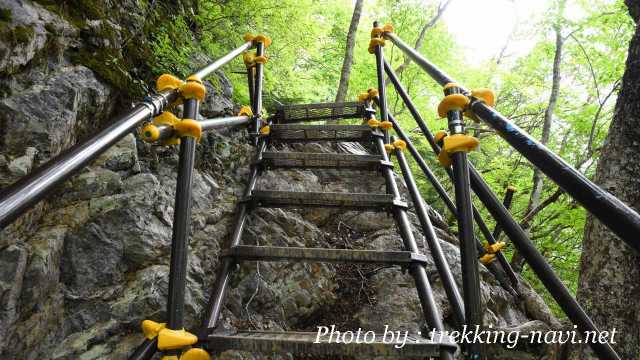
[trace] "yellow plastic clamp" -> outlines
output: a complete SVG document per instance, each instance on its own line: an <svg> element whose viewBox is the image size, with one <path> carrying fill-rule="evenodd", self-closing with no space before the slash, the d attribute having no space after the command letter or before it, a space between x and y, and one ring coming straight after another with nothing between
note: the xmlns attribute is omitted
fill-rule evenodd
<svg viewBox="0 0 640 360"><path fill-rule="evenodd" d="M456 83L448 83L443 86L443 90L446 90L454 87L458 87L460 86Z"/></svg>
<svg viewBox="0 0 640 360"><path fill-rule="evenodd" d="M386 152L389 153L395 149L394 145L392 144L385 144L384 147Z"/></svg>
<svg viewBox="0 0 640 360"><path fill-rule="evenodd" d="M153 123L156 127L156 131L158 125L170 126L172 127L180 121L174 114L168 111L165 111L158 116L154 118ZM162 145L175 145L180 144L180 139L176 137L172 137L161 142ZM143 133L143 139L146 140L145 137ZM148 141L156 141L154 140L147 140ZM143 131L147 128L145 127Z"/></svg>
<svg viewBox="0 0 640 360"><path fill-rule="evenodd" d="M490 254L488 253L479 258L479 260L482 264L486 265L494 261L496 256L495 254Z"/></svg>
<svg viewBox="0 0 640 360"><path fill-rule="evenodd" d="M383 26L384 33L392 33L394 30L394 28L392 24L388 23Z"/></svg>
<svg viewBox="0 0 640 360"><path fill-rule="evenodd" d="M389 130L393 128L393 124L389 121L382 121L379 126L380 126L381 129L385 130Z"/></svg>
<svg viewBox="0 0 640 360"><path fill-rule="evenodd" d="M179 360L179 357L176 355L163 355L161 358L161 360Z"/></svg>
<svg viewBox="0 0 640 360"><path fill-rule="evenodd" d="M450 136L446 136L444 139L444 144L440 153L438 156L438 159L442 166L449 167L452 163L450 155L457 152L468 152L473 150L477 148L479 144L479 140L474 137L463 134L455 134Z"/></svg>
<svg viewBox="0 0 640 360"><path fill-rule="evenodd" d="M367 120L367 124L372 128L376 128L380 126L380 121L374 118Z"/></svg>
<svg viewBox="0 0 640 360"><path fill-rule="evenodd" d="M480 89L471 90L471 96L476 99L482 102L491 107L494 107L495 101L496 96L494 91L490 89L482 88ZM480 120L468 107L464 113L464 115L478 123Z"/></svg>
<svg viewBox="0 0 640 360"><path fill-rule="evenodd" d="M203 101L205 97L206 93L206 89L201 80L195 76L190 76L187 80L187 82L180 86L180 93L184 99L195 99L199 101Z"/></svg>
<svg viewBox="0 0 640 360"><path fill-rule="evenodd" d="M184 119L174 125L174 129L177 137L190 137L195 138L199 143L201 136L202 132L202 128L199 122L191 119Z"/></svg>
<svg viewBox="0 0 640 360"><path fill-rule="evenodd" d="M210 360L212 359L209 353L205 350L201 348L191 348L185 352L180 356L180 360Z"/></svg>
<svg viewBox="0 0 640 360"><path fill-rule="evenodd" d="M268 60L268 57L266 56L256 56L254 59L254 61L255 63L266 64Z"/></svg>
<svg viewBox="0 0 640 360"><path fill-rule="evenodd" d="M197 343L198 339L196 335L190 333L183 329L179 330L175 330L164 328L159 332L158 337L158 344L157 346L159 350L173 350L180 349L186 346L192 345Z"/></svg>
<svg viewBox="0 0 640 360"><path fill-rule="evenodd" d="M407 146L406 142L400 139L396 140L393 143L394 148L400 151L404 151L405 150Z"/></svg>
<svg viewBox="0 0 640 360"><path fill-rule="evenodd" d="M369 94L370 99L372 99L378 96L379 94L379 93L378 89L374 88L370 88L367 90L368 96Z"/></svg>
<svg viewBox="0 0 640 360"><path fill-rule="evenodd" d="M270 128L267 124L267 126L265 126L260 129L260 133L263 135L269 135L270 133Z"/></svg>
<svg viewBox="0 0 640 360"><path fill-rule="evenodd" d="M252 117L253 115L253 113L251 107L246 105L241 107L238 113L238 116L245 116Z"/></svg>
<svg viewBox="0 0 640 360"><path fill-rule="evenodd" d="M371 32L371 38L375 38L378 37L384 33L384 29L381 27L374 27Z"/></svg>
<svg viewBox="0 0 640 360"><path fill-rule="evenodd" d="M483 246L487 252L487 253L491 254L495 254L499 252L501 250L506 247L506 243L502 241L499 241L493 244L484 244Z"/></svg>
<svg viewBox="0 0 640 360"><path fill-rule="evenodd" d="M517 192L517 188L515 186L511 185L509 185L508 187L507 185L507 190L511 191L512 192Z"/></svg>
<svg viewBox="0 0 640 360"><path fill-rule="evenodd" d="M441 130L437 132L436 131L434 138L436 144L440 144L443 139L448 135L446 131Z"/></svg>
<svg viewBox="0 0 640 360"><path fill-rule="evenodd" d="M469 99L465 95L459 94L452 94L445 96L441 102L438 107L438 114L440 118L446 118L449 111L464 111L465 107L469 104Z"/></svg>
<svg viewBox="0 0 640 360"><path fill-rule="evenodd" d="M168 90L179 89L184 83L181 79L169 74L164 74L159 76L156 82L156 90L160 92Z"/></svg>
<svg viewBox="0 0 640 360"><path fill-rule="evenodd" d="M156 125L152 124L147 124L141 129L140 134L142 139L147 142L154 142L159 138L160 132Z"/></svg>
<svg viewBox="0 0 640 360"><path fill-rule="evenodd" d="M253 67L255 64L255 54L251 52L245 52L243 55L243 61L246 67L249 68Z"/></svg>
<svg viewBox="0 0 640 360"><path fill-rule="evenodd" d="M243 36L243 40L247 42L252 41L254 40L255 36L249 33L247 33Z"/></svg>
<svg viewBox="0 0 640 360"><path fill-rule="evenodd" d="M376 46L383 46L385 45L385 41L384 38L372 38L370 41L369 45L368 50L369 53L373 54L375 51Z"/></svg>
<svg viewBox="0 0 640 360"><path fill-rule="evenodd" d="M144 320L141 325L143 333L146 338L150 340L154 339L158 335L161 330L165 328L166 324L164 323L160 323L150 320Z"/></svg>
<svg viewBox="0 0 640 360"><path fill-rule="evenodd" d="M253 42L259 42L263 43L265 48L269 47L273 41L268 37L264 35L260 34L258 35L257 35L253 38Z"/></svg>
<svg viewBox="0 0 640 360"><path fill-rule="evenodd" d="M358 101L363 102L368 101L369 99L369 94L366 92L365 92L358 95Z"/></svg>

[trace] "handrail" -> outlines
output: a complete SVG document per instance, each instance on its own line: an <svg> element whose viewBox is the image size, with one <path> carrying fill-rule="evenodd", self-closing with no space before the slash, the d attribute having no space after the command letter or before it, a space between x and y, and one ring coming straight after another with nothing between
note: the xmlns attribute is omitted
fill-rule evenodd
<svg viewBox="0 0 640 360"><path fill-rule="evenodd" d="M49 193L51 189L58 185L76 173L89 163L115 144L136 127L153 116L159 115L166 107L177 99L179 94L177 88L149 96L125 114L117 117L113 123L93 136L73 146L45 163L1 192L0 197L0 229L6 227ZM253 41L248 41L195 74L201 79L209 75L230 61L236 56L253 46Z"/></svg>
<svg viewBox="0 0 640 360"><path fill-rule="evenodd" d="M490 126L513 147L599 220L636 251L640 251L640 215L630 207L620 200L594 183L585 176L538 141L494 109L488 106L478 99L472 98L470 107L475 115ZM389 39L404 53L441 85L456 82L441 70L391 32L385 32L384 37ZM468 90L462 89L468 95Z"/></svg>

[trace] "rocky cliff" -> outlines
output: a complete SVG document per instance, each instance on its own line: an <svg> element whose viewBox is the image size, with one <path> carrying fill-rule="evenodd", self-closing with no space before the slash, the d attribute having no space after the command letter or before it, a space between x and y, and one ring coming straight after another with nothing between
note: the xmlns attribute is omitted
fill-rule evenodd
<svg viewBox="0 0 640 360"><path fill-rule="evenodd" d="M139 325L142 319L164 320L177 156L175 148L149 146L131 134L0 234L0 352L3 359L123 359L141 340ZM0 0L0 129L0 186L4 187L106 123L110 117L128 108L150 79L150 29L168 13L188 16L198 11L195 2L175 1L170 4L141 1L97 2L82 0L66 2ZM226 328L313 330L319 325L380 330L384 327L417 331L422 327L421 312L411 277L395 268L323 264L247 263L236 271L222 323ZM207 133L198 147L189 262L187 302L187 324L194 327L207 299L221 245L230 230L235 205L244 188L253 151L241 129ZM245 244L372 249L400 249L401 243L391 216L330 210L291 211L262 209L253 212L243 240ZM492 275L482 268L482 294L486 323L496 328L544 328L560 326L540 297L524 285L522 299L518 301L501 288ZM355 172L287 170L265 173L259 184L260 188L317 191L384 192L382 180ZM234 113L229 80L219 72L200 111L205 118ZM437 213L431 212L440 240L460 286L461 280L457 240ZM493 359L537 359L554 354L553 347L522 347L510 352L496 345L490 349ZM428 271L444 318L449 323L451 312L433 262L428 264ZM257 359L262 357L229 351L221 359ZM307 151L337 151L318 144L308 144ZM416 237L422 242L417 220L411 215Z"/></svg>

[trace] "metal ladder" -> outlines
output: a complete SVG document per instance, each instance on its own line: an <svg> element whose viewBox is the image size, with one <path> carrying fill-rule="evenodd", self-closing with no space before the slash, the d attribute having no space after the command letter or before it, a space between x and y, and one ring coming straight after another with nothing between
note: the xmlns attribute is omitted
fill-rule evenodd
<svg viewBox="0 0 640 360"><path fill-rule="evenodd" d="M231 349L267 353L275 352L312 355L413 356L452 359L458 346L446 337L433 337L439 341L432 341L415 334L411 337L410 345L399 348L383 343L381 336L368 343L335 344L323 340L316 342L317 333L305 332L239 331L232 333L219 333L216 329L231 275L236 263L248 261L334 262L350 263L368 263L394 265L408 268L415 280L424 315L429 326L441 331L443 326L425 269L426 257L420 253L407 218L407 205L400 197L391 164L384 149L383 132L367 125L303 124L299 122L363 117L366 112L362 103L345 103L341 104L319 104L284 106L272 117L269 134L259 138L256 158L251 169L249 182L237 207L235 222L232 234L221 254L215 283L199 337L208 351L219 352ZM366 211L378 211L391 213L396 220L404 245L404 251L383 251L291 247L253 246L241 245L241 239L247 217L255 207L288 208L322 207ZM329 169L351 169L378 172L385 177L387 193L381 194L359 193L295 192L256 189L257 179L262 172L278 168ZM269 144L304 142L358 142L373 145L379 150L377 155L361 155L330 153L284 152L266 151Z"/></svg>

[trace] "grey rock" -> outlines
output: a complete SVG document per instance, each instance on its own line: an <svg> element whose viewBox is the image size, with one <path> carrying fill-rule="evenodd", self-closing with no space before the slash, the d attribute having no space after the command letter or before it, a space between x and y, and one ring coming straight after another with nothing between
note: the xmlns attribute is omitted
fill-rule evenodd
<svg viewBox="0 0 640 360"><path fill-rule="evenodd" d="M25 151L25 155L19 157L13 160L7 165L9 170L11 174L17 177L21 177L27 175L31 170L33 166L37 149L33 147L28 147Z"/></svg>
<svg viewBox="0 0 640 360"><path fill-rule="evenodd" d="M133 134L129 134L104 153L92 164L95 166L102 166L114 171L119 171L133 169L138 163L138 157L136 140Z"/></svg>

